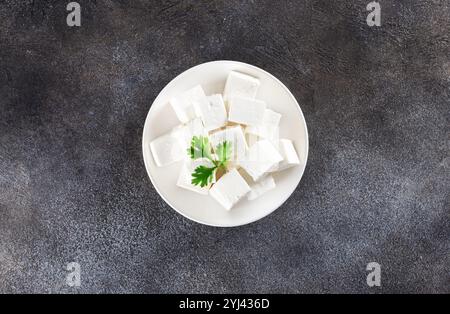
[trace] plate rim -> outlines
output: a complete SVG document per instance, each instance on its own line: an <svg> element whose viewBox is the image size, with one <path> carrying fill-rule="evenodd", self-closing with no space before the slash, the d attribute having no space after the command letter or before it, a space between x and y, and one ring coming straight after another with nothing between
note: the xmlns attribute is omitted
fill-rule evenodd
<svg viewBox="0 0 450 314"><path fill-rule="evenodd" d="M282 82L276 77L270 73L258 67L244 62L231 60L215 60L198 64L185 70L176 76L166 84L153 101L148 111L144 124L142 132L142 156L147 174L153 186L159 195L171 208L184 217L192 221L205 225L215 227L228 228L242 226L255 222L268 216L274 212L286 202L292 195L300 183L305 171L309 154L309 135L306 120L299 104L296 98L283 82ZM174 206L171 203L161 192L155 183L154 179L151 174L148 164L145 157L145 133L146 127L149 122L153 106L172 82L178 79L189 71L201 66L204 66L211 63L230 63L252 68L263 72L273 79L284 89L297 105L296 107L304 121L304 125L306 142L306 155L301 172L301 173L294 189L287 197L283 197L279 203L279 205L269 212L243 223L235 224L225 224L221 225L212 223L191 217L187 214L179 210Z"/></svg>

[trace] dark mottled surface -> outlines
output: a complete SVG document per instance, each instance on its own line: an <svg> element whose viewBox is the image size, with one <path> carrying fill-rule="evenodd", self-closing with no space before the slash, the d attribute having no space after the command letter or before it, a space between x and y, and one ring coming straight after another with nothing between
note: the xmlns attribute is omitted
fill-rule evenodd
<svg viewBox="0 0 450 314"><path fill-rule="evenodd" d="M65 5L70 1L4 1L0 2L0 292L237 292L360 292L432 292L449 293L450 209L449 194L450 178L450 3L438 0L381 1L383 15L380 29L366 26L366 1L206 1L82 1L82 27L67 28ZM213 228L191 222L170 209L156 193L145 173L141 152L141 134L146 114L155 96L175 75L196 64L217 59L238 60L254 64L278 76L292 91L301 104L310 131L310 155L304 178L291 198L277 212L251 225L230 229ZM66 266L72 260L82 264L82 287L73 289L65 284ZM382 288L369 288L366 284L366 264L374 260L382 265Z"/></svg>

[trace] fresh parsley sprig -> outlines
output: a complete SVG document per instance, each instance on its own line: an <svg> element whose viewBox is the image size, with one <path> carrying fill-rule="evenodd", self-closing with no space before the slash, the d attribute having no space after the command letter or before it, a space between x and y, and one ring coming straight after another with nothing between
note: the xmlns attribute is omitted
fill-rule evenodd
<svg viewBox="0 0 450 314"><path fill-rule="evenodd" d="M216 152L220 165L222 165L226 167L231 157L232 151L232 147L230 142L229 141L225 141L217 145L216 150Z"/></svg>
<svg viewBox="0 0 450 314"><path fill-rule="evenodd" d="M188 154L192 160L202 158L206 158L212 160L211 151L211 145L210 145L208 137L200 136L194 136L191 141L191 145L188 149Z"/></svg>
<svg viewBox="0 0 450 314"><path fill-rule="evenodd" d="M230 141L224 141L217 145L216 150L216 156L213 157L211 145L207 136L194 136L191 141L191 145L187 150L189 157L194 160L202 158L207 158L212 162L213 166L209 167L203 165L196 167L192 175L191 183L194 185L199 185L200 187L204 187L212 183L217 170L218 169L226 170L228 163L231 158L232 148Z"/></svg>
<svg viewBox="0 0 450 314"><path fill-rule="evenodd" d="M192 174L192 178L191 183L194 185L199 185L202 187L209 185L213 180L215 174L216 168L217 167L208 167L201 165L199 165Z"/></svg>

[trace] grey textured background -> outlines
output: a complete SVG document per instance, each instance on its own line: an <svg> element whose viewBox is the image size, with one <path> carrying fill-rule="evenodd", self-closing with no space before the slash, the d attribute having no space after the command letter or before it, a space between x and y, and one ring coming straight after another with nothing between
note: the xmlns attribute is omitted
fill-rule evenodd
<svg viewBox="0 0 450 314"><path fill-rule="evenodd" d="M361 1L113 1L79 1L82 8L82 27L67 28L65 1L4 1L0 2L0 292L58 292L69 293L104 292L315 292L432 292L449 293L450 205L449 199L450 143L450 4L447 0L382 1L382 28L369 28L365 21L367 0ZM305 175L292 197L273 214L251 225L230 229L213 228L191 222L170 209L157 194L145 172L141 151L141 134L147 111L159 91L176 75L194 65L219 58L242 61L259 66L280 78L294 93L302 107L310 131L310 154ZM82 266L82 287L72 289L65 284L66 265L75 260ZM382 265L382 288L369 288L366 284L366 264L375 260Z"/></svg>

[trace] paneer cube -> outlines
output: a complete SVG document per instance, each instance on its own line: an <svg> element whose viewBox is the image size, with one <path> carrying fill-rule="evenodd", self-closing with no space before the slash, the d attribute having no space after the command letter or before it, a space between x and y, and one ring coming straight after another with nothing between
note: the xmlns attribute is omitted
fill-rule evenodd
<svg viewBox="0 0 450 314"><path fill-rule="evenodd" d="M300 161L292 141L287 139L280 139L279 143L279 147L278 149L284 160L280 162L276 171L280 171L300 164Z"/></svg>
<svg viewBox="0 0 450 314"><path fill-rule="evenodd" d="M231 163L238 164L245 156L248 147L241 127L239 126L232 126L234 127L229 127L225 129L217 131L211 134L210 135L210 141L212 145L214 150L216 149L219 144L227 140L231 145L232 150Z"/></svg>
<svg viewBox="0 0 450 314"><path fill-rule="evenodd" d="M260 84L259 80L251 76L239 72L231 71L228 76L223 93L225 101L227 101L231 98L235 96L240 96L250 98L255 98Z"/></svg>
<svg viewBox="0 0 450 314"><path fill-rule="evenodd" d="M245 131L248 129L245 129L244 134L247 144L248 147L250 147L261 139L260 137L254 134Z"/></svg>
<svg viewBox="0 0 450 314"><path fill-rule="evenodd" d="M244 134L247 136L255 136L261 139L265 139L269 140L278 150L279 134L279 127L273 127L261 126L255 127L251 126L247 126L245 129Z"/></svg>
<svg viewBox="0 0 450 314"><path fill-rule="evenodd" d="M200 194L207 195L209 190L210 186L201 187L197 185L192 185L192 174L198 166L214 167L213 163L209 159L203 158L195 160L189 160L183 165L177 182L177 186ZM211 182L214 183L215 179Z"/></svg>
<svg viewBox="0 0 450 314"><path fill-rule="evenodd" d="M233 169L221 177L212 187L209 191L210 195L220 203L226 210L230 210L233 206L251 190L249 186L236 169Z"/></svg>
<svg viewBox="0 0 450 314"><path fill-rule="evenodd" d="M262 124L257 126L246 126L245 133L256 135L262 138L278 141L278 126L282 115L270 109L266 109L262 120Z"/></svg>
<svg viewBox="0 0 450 314"><path fill-rule="evenodd" d="M190 147L191 141L194 136L207 136L208 134L207 130L204 127L202 120L199 118L195 118L187 123L179 126L175 128L172 132L175 137L179 139L180 142L183 149L185 150Z"/></svg>
<svg viewBox="0 0 450 314"><path fill-rule="evenodd" d="M275 188L276 186L274 179L271 175L267 175L260 179L256 182L250 185L251 190L247 195L247 199L249 200L253 200L259 197L269 191Z"/></svg>
<svg viewBox="0 0 450 314"><path fill-rule="evenodd" d="M228 119L229 121L241 124L253 126L261 126L263 123L263 119L266 108L266 103L263 101L248 98L240 97L232 97L229 101L229 115Z"/></svg>
<svg viewBox="0 0 450 314"><path fill-rule="evenodd" d="M205 93L200 85L198 85L176 97L174 97L169 101L178 118L182 123L186 123L190 120L196 117L194 105L194 101L199 101L206 97Z"/></svg>
<svg viewBox="0 0 450 314"><path fill-rule="evenodd" d="M247 153L244 159L240 161L240 165L252 178L256 182L272 168L284 159L270 141L266 140L260 140L248 149Z"/></svg>
<svg viewBox="0 0 450 314"><path fill-rule="evenodd" d="M223 95L218 94L214 95L208 96L199 100L194 101L194 105L196 113L202 120L205 128L208 131L214 130L226 125L227 121L227 114L225 106L222 96Z"/></svg>
<svg viewBox="0 0 450 314"><path fill-rule="evenodd" d="M270 109L266 109L264 113L263 122L263 124L272 127L278 127L282 116L281 114L274 111Z"/></svg>
<svg viewBox="0 0 450 314"><path fill-rule="evenodd" d="M182 160L186 154L182 146L177 138L170 133L168 133L157 138L153 140L150 144L150 148L156 165L160 167L169 165L175 162Z"/></svg>

